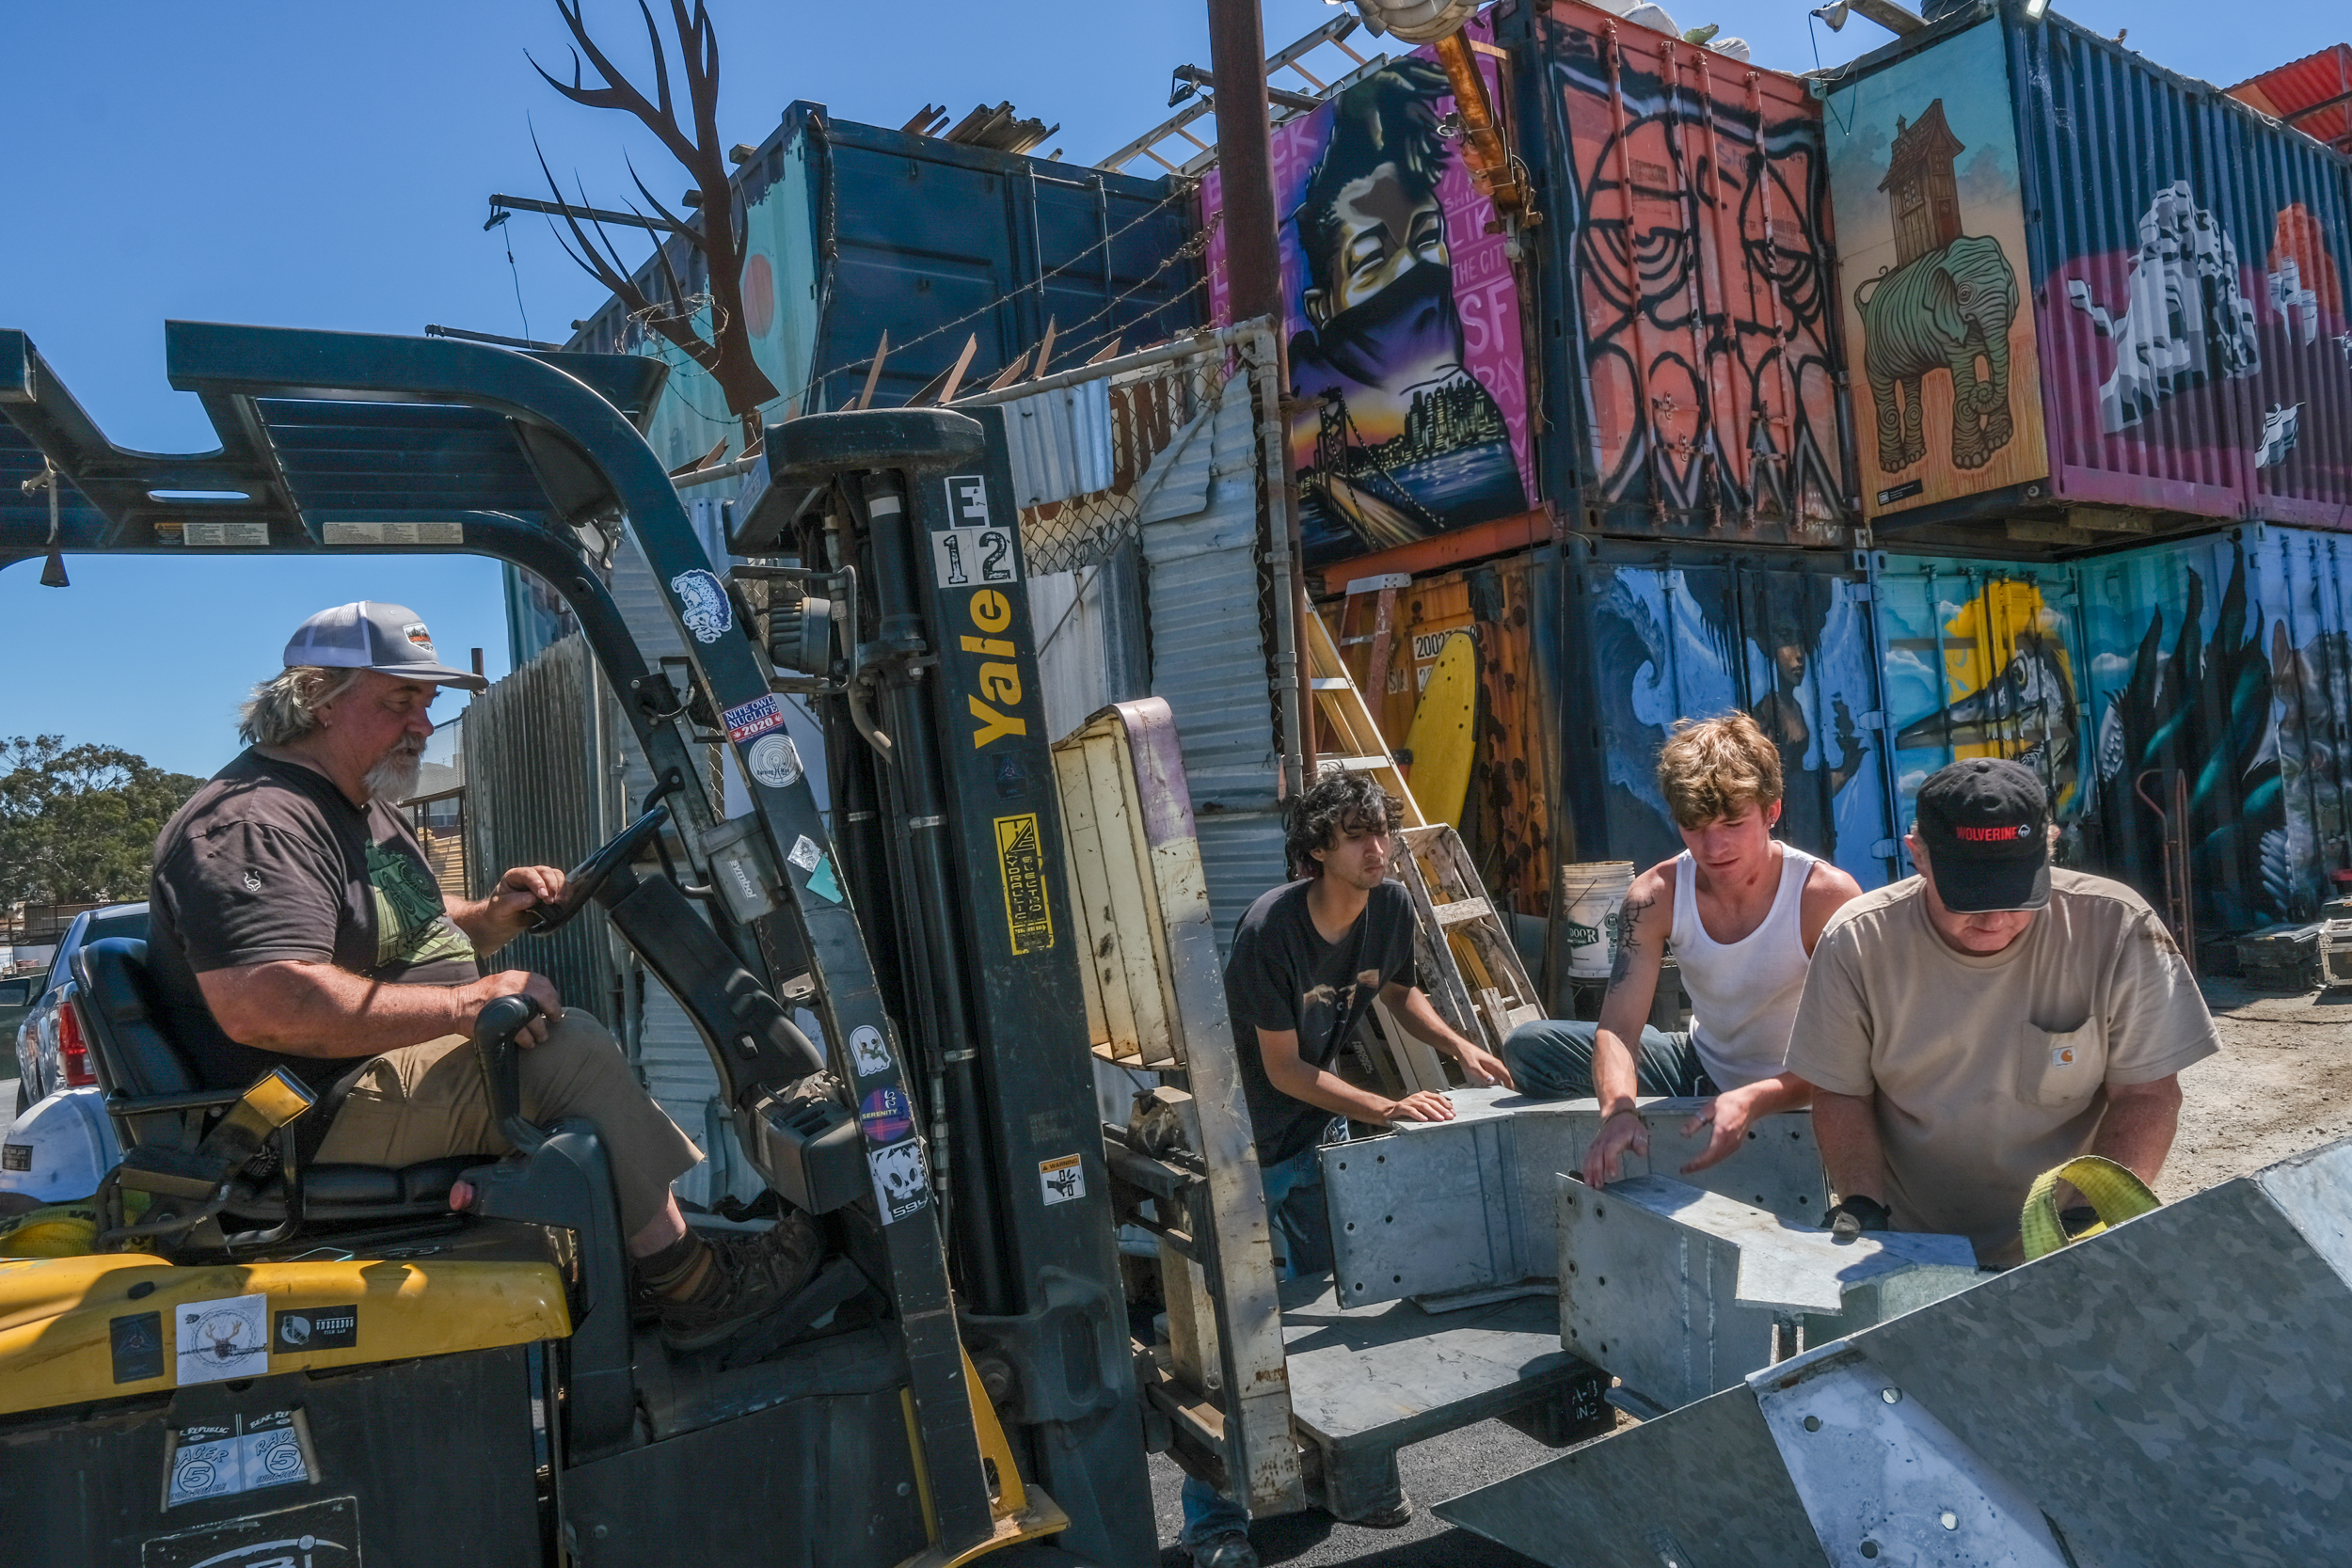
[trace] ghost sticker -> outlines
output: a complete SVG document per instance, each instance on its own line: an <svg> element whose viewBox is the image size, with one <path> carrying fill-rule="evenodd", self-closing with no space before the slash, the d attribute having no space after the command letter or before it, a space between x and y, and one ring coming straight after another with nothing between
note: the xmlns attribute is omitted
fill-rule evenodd
<svg viewBox="0 0 2352 1568"><path fill-rule="evenodd" d="M919 1212L929 1200L928 1178L920 1144L912 1139L886 1148L870 1151L868 1157L874 1190L882 1223L891 1224Z"/></svg>
<svg viewBox="0 0 2352 1568"><path fill-rule="evenodd" d="M733 607L722 583L710 571L692 568L671 578L669 586L678 601L681 622L697 641L707 644L715 642L734 626Z"/></svg>
<svg viewBox="0 0 2352 1568"><path fill-rule="evenodd" d="M886 1072L892 1068L892 1059L879 1029L870 1025L863 1025L851 1030L850 1043L855 1073L862 1078Z"/></svg>

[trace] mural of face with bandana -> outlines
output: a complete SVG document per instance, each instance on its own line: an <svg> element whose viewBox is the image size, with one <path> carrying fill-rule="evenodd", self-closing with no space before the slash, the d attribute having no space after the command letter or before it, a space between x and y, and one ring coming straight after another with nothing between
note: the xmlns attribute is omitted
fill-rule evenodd
<svg viewBox="0 0 2352 1568"><path fill-rule="evenodd" d="M1442 71L1430 60L1408 56L1348 89L1319 114L1326 137L1290 207L1286 234L1301 280L1290 353L1293 393L1300 402L1293 440L1305 439L1299 465L1309 562L1327 562L1526 510L1528 500L1504 409L1468 367L1449 230L1449 150L1437 127L1450 92Z"/></svg>

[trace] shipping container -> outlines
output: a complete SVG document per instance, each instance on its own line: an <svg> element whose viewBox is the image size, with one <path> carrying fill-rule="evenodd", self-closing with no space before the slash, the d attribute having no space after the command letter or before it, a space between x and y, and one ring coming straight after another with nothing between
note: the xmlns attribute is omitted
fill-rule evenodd
<svg viewBox="0 0 2352 1568"><path fill-rule="evenodd" d="M1468 631L1480 657L1475 758L1462 833L1491 893L1518 912L1548 914L1560 864L1623 858L1646 866L1683 849L1654 777L1657 756L1676 720L1747 712L1778 746L1785 774L1781 835L1877 887L1895 874L1879 676L1864 562L1851 553L1576 540L1564 557L1555 546L1414 581L1397 591L1394 649L1376 714L1392 747L1406 747L1426 672L1454 632ZM1374 594L1326 604L1359 683L1369 675Z"/></svg>
<svg viewBox="0 0 2352 1568"><path fill-rule="evenodd" d="M1910 823L1919 783L1935 768L1963 756L2003 755L2027 762L2050 785L2061 826L2060 861L2121 879L2157 903L2163 895L2160 810L2171 812L2173 773L2185 772L2190 879L2199 932L2210 935L2312 917L2352 864L2344 801L2352 772L2351 537L2308 530L2251 524L2199 537L2061 563L1878 556L1873 573L1899 822Z"/></svg>
<svg viewBox="0 0 2352 1568"><path fill-rule="evenodd" d="M798 101L734 177L745 236L744 310L756 361L777 389L768 420L842 407L859 393L882 332L890 339L875 402L897 406L927 388L977 338L961 385L974 390L1018 358L1035 354L1052 325L1056 369L1081 363L1118 341L1132 348L1170 337L1204 320L1201 268L1188 249L1199 222L1187 186L1171 179L1147 180L837 119L820 104ZM567 348L658 354L674 367L648 438L666 463L684 464L738 431L714 382L675 348L649 333L613 298L592 315ZM707 287L691 246L674 237L664 245L690 293ZM659 261L650 258L636 277L657 298Z"/></svg>
<svg viewBox="0 0 2352 1568"><path fill-rule="evenodd" d="M1612 533L1824 546L1851 545L1855 493L1833 285L1835 255L1820 108L1804 82L1583 4L1508 0L1494 12L1519 80L1522 152L1533 169L1545 222L1534 232L1542 279L1539 317L1546 422L1544 489L1557 499L1582 492L1579 525Z"/></svg>
<svg viewBox="0 0 2352 1568"><path fill-rule="evenodd" d="M2051 13L2028 21L2019 0L1986 0L1840 69L1824 82L1828 153L1840 254L1838 287L1860 436L1863 498L1881 542L1983 547L1992 519L2007 525L1994 539L2084 550L2130 543L2127 532L2210 528L2214 520L2249 518L2352 529L2352 360L2342 285L2352 258L2352 162L2219 92Z"/></svg>

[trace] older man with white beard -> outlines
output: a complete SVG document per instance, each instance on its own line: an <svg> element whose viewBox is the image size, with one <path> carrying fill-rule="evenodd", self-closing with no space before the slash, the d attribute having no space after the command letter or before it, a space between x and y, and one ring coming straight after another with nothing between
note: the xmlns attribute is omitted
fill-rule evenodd
<svg viewBox="0 0 2352 1568"><path fill-rule="evenodd" d="M566 1010L547 978L519 969L483 975L476 959L521 934L532 906L562 894L565 874L546 865L507 869L485 899L446 902L415 836L393 804L413 791L433 725L427 710L443 685L482 689L482 677L439 664L425 625L407 608L361 601L312 615L286 646L283 673L259 685L243 709L241 735L251 744L173 816L156 842L148 958L160 1018L211 1088L241 1088L275 1067L307 1082L332 1111L310 1156L321 1162L400 1166L451 1155L504 1153L469 1044L475 1015L499 997L524 994L544 1010L522 1033L521 1111L537 1122L578 1115L596 1125L610 1151L628 1250L675 1349L715 1344L797 1290L813 1273L822 1247L812 1221L792 1212L771 1231L707 1242L687 1227L670 1186L701 1154L646 1095L610 1034L589 1014Z"/></svg>

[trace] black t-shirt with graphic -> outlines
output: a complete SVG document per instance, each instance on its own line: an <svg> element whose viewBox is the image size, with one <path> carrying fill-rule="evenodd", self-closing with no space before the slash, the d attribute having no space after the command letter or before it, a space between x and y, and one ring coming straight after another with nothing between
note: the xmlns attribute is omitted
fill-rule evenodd
<svg viewBox="0 0 2352 1568"><path fill-rule="evenodd" d="M448 917L437 883L415 836L394 808L379 800L356 808L328 778L306 767L246 751L201 788L165 827L157 840L151 895L149 960L160 1022L189 1054L206 1087L242 1088L271 1068L282 1067L322 1090L356 1066L358 1059L296 1057L239 1044L219 1030L195 977L201 973L281 960L328 962L364 977L394 984L460 984L481 974L470 941Z"/></svg>
<svg viewBox="0 0 2352 1568"><path fill-rule="evenodd" d="M1263 1169L1311 1148L1334 1113L1289 1097L1273 1086L1264 1069L1256 1032L1296 1030L1302 1061L1327 1069L1384 984L1414 984L1415 914L1403 883L1388 880L1372 891L1366 909L1338 942L1327 942L1315 928L1307 905L1311 881L1304 879L1272 890L1256 900L1237 926L1224 981L1243 1083Z"/></svg>

